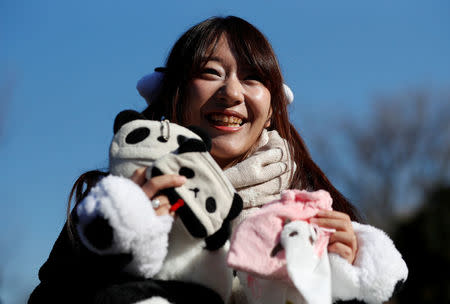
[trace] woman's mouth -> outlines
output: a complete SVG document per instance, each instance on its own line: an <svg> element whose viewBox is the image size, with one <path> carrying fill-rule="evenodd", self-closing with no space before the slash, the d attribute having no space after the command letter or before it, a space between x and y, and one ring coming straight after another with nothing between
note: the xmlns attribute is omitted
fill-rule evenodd
<svg viewBox="0 0 450 304"><path fill-rule="evenodd" d="M243 119L236 116L214 113L207 115L207 117L208 121L212 124L216 126L230 127L234 128L239 127L244 123Z"/></svg>

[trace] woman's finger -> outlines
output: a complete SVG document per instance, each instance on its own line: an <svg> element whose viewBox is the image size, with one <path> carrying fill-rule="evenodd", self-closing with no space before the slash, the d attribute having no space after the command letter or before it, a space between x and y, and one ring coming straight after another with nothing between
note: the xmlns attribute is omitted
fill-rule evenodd
<svg viewBox="0 0 450 304"><path fill-rule="evenodd" d="M158 216L170 214L170 215L174 216L174 212L171 212L170 209L171 206L168 198L164 195L158 195L153 198L153 200L158 200L159 202L159 206L155 208L154 209L157 216L158 214Z"/></svg>
<svg viewBox="0 0 450 304"><path fill-rule="evenodd" d="M341 219L347 221L351 221L350 216L347 214L342 212L331 210L319 210L315 217L320 218L328 218Z"/></svg>
<svg viewBox="0 0 450 304"><path fill-rule="evenodd" d="M142 167L137 169L136 169L133 174L130 178L133 181L137 184L142 187L146 181L146 167Z"/></svg>
<svg viewBox="0 0 450 304"><path fill-rule="evenodd" d="M352 249L344 244L339 242L334 242L336 243L330 243L328 246L328 252L332 252L337 254L348 261L350 264L354 264L353 263L355 256Z"/></svg>
<svg viewBox="0 0 450 304"><path fill-rule="evenodd" d="M327 228L335 229L339 231L354 231L352 226L350 217L346 214L341 212L336 211L320 210L315 217L310 219L310 222L318 225L322 227Z"/></svg>
<svg viewBox="0 0 450 304"><path fill-rule="evenodd" d="M358 247L356 235L353 229L350 217L346 214L341 212L335 211L321 210L316 216L309 221L311 222L325 228L329 228L337 230L330 236L328 250L330 252L335 252L351 263L354 261Z"/></svg>
<svg viewBox="0 0 450 304"><path fill-rule="evenodd" d="M349 226L347 222L341 219L320 218L312 218L311 217L310 222L324 228L336 229L338 231L345 231L349 230Z"/></svg>
<svg viewBox="0 0 450 304"><path fill-rule="evenodd" d="M333 243L337 242L345 244L350 247L354 250L356 249L356 235L352 233L348 232L337 231L331 235L330 238L329 243Z"/></svg>
<svg viewBox="0 0 450 304"><path fill-rule="evenodd" d="M161 175L152 178L148 180L141 186L143 191L145 192L147 196L151 199L159 192L165 189L170 188L178 187L182 185L186 182L186 177L178 175Z"/></svg>

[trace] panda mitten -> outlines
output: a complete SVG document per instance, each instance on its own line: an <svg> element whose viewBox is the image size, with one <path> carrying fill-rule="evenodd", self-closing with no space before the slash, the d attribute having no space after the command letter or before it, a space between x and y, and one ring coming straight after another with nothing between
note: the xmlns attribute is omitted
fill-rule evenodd
<svg viewBox="0 0 450 304"><path fill-rule="evenodd" d="M157 216L147 196L137 184L127 178L110 175L101 180L80 203L77 207L78 222L77 229L82 242L90 250L101 255L112 255L126 253L131 253L134 258L126 267L124 271L147 278L151 277L159 271L167 254L168 240L168 235L172 227L173 219L170 215Z"/></svg>
<svg viewBox="0 0 450 304"><path fill-rule="evenodd" d="M172 208L180 218L189 234L195 238L204 238L206 243L206 250L215 251L222 247L228 239L231 233L230 222L241 212L243 205L242 200L226 177L221 169L208 152L209 145L202 141L195 139L189 139L182 143L177 150L162 157L155 161L152 167L147 170L148 178L164 174L178 174L186 177L186 182L180 187L168 189L162 192L168 196Z"/></svg>
<svg viewBox="0 0 450 304"><path fill-rule="evenodd" d="M385 232L374 227L354 222L352 222L353 228L357 236L358 248L357 254L353 265L338 255L333 253L329 255L332 277L332 294L334 300L351 300L355 299L369 303L382 303L389 300L396 288L402 284L408 277L408 268L401 255L397 250L393 242Z"/></svg>

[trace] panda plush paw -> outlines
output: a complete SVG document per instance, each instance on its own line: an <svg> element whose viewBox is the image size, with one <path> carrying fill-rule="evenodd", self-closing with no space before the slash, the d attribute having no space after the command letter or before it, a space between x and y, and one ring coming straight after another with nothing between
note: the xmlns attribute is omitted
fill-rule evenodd
<svg viewBox="0 0 450 304"><path fill-rule="evenodd" d="M76 209L78 218L77 230L83 244L90 250L100 255L113 255L127 253L132 254L133 258L124 271L146 278L151 277L159 271L166 256L168 244L168 235L172 227L173 219L170 215L157 216L148 198L141 188L129 179L117 176L109 175L101 180L79 204Z"/></svg>

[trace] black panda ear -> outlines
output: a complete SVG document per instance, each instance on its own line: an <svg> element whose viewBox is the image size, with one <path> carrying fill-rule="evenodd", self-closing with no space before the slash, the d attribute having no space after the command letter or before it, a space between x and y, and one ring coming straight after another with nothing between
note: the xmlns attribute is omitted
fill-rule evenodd
<svg viewBox="0 0 450 304"><path fill-rule="evenodd" d="M208 153L211 149L211 146L212 144L210 136L202 129L196 126L188 126L187 128L201 137L206 146Z"/></svg>
<svg viewBox="0 0 450 304"><path fill-rule="evenodd" d="M239 215L243 208L243 201L241 197L238 193L235 193L233 199L232 205L230 209L230 211L225 220L226 221L230 221L237 217Z"/></svg>
<svg viewBox="0 0 450 304"><path fill-rule="evenodd" d="M113 130L115 135L119 129L125 124L131 121L141 119L146 119L145 116L140 113L133 110L124 110L117 115L115 119L114 124Z"/></svg>
<svg viewBox="0 0 450 304"><path fill-rule="evenodd" d="M182 143L176 151L179 155L180 154L188 152L208 152L208 150L206 144L202 141L197 139L191 138L189 138Z"/></svg>

